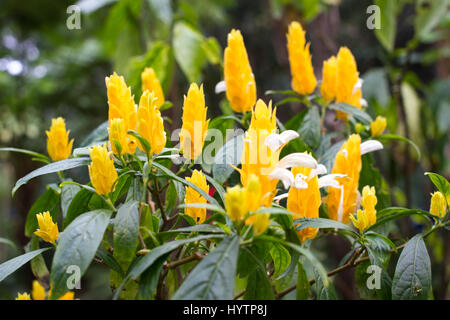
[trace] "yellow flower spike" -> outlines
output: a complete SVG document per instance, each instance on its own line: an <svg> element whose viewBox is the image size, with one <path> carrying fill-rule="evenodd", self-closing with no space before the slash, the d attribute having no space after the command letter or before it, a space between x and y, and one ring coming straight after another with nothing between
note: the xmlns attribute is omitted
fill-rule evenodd
<svg viewBox="0 0 450 320"><path fill-rule="evenodd" d="M52 218L48 210L47 212L40 213L36 215L39 227L34 233L45 241L50 243L55 244L55 242L58 238L59 234L57 224L53 222Z"/></svg>
<svg viewBox="0 0 450 320"><path fill-rule="evenodd" d="M376 137L381 135L385 129L386 127L386 118L381 116L377 116L376 120L370 123L371 133L373 137Z"/></svg>
<svg viewBox="0 0 450 320"><path fill-rule="evenodd" d="M194 170L191 177L186 177L186 180L192 183L197 186L208 194L209 192L209 187L206 181L206 177L203 175L202 171ZM187 186L184 200L185 204L200 203L207 203L207 200L197 191L191 187ZM185 207L185 214L191 217L195 220L198 225L204 222L206 217L206 208L189 207Z"/></svg>
<svg viewBox="0 0 450 320"><path fill-rule="evenodd" d="M196 83L191 83L187 96L184 96L182 123L182 128L180 134L180 147L183 152L183 156L192 160L196 158L201 154L208 128L209 120L206 120L207 116L207 108L205 105L205 99L202 84L199 89Z"/></svg>
<svg viewBox="0 0 450 320"><path fill-rule="evenodd" d="M336 98L337 72L337 60L335 56L331 56L328 60L324 61L323 65L322 74L322 81L320 89L322 97L325 101L330 102Z"/></svg>
<svg viewBox="0 0 450 320"><path fill-rule="evenodd" d="M248 225L252 225L254 230L255 235L257 235L257 236L262 234L266 231L270 224L270 214L268 213L258 213L260 214L255 214L250 217L246 219L245 224Z"/></svg>
<svg viewBox="0 0 450 320"><path fill-rule="evenodd" d="M26 292L24 293L18 293L17 298L16 296L15 300L31 300L31 296L27 293Z"/></svg>
<svg viewBox="0 0 450 320"><path fill-rule="evenodd" d="M146 90L153 93L156 99L155 103L158 109L164 104L165 100L162 88L159 80L157 77L153 68L145 68L141 75L142 85L142 90L143 94Z"/></svg>
<svg viewBox="0 0 450 320"><path fill-rule="evenodd" d="M441 192L437 191L432 194L430 208L430 213L441 218L445 217L447 209L447 203L445 198Z"/></svg>
<svg viewBox="0 0 450 320"><path fill-rule="evenodd" d="M247 193L247 198L248 210L250 211L254 211L258 210L261 204L262 192L262 187L258 177L252 173L248 181L246 189Z"/></svg>
<svg viewBox="0 0 450 320"><path fill-rule="evenodd" d="M118 76L115 72L110 77L106 77L105 79L107 90L108 102L109 108L108 117L110 126L113 119L119 118L124 120L125 130L136 130L137 114L134 100L134 96L131 95L131 89L127 86L123 76ZM132 136L128 135L128 153L134 153L136 148L136 139Z"/></svg>
<svg viewBox="0 0 450 320"><path fill-rule="evenodd" d="M160 154L166 144L166 134L164 130L163 120L157 104L157 100L155 97L154 93L151 93L147 90L142 94L139 105L138 112L138 117L137 132L150 143L151 149L151 153ZM145 148L139 143L139 148L145 152Z"/></svg>
<svg viewBox="0 0 450 320"><path fill-rule="evenodd" d="M281 149L273 152L265 143L268 136L276 131L276 108L272 110L271 102L267 105L259 98L253 111L250 126L245 138L244 147L241 160L242 168L238 170L240 174L242 185L247 188L249 183L249 179L253 174L258 178L261 186L261 201L260 205L270 207L274 196L276 192L276 187L278 180L274 179L270 179L269 175L273 170L278 162Z"/></svg>
<svg viewBox="0 0 450 320"><path fill-rule="evenodd" d="M294 21L289 26L287 36L287 45L292 79L291 83L293 90L302 95L307 95L312 93L316 87L317 82L315 76L311 60L310 47L310 43L306 43L305 36L305 32L300 23Z"/></svg>
<svg viewBox="0 0 450 320"><path fill-rule="evenodd" d="M304 180L308 187L302 189L298 189L293 186L289 189L287 204L287 209L293 213L293 219L304 218L302 217L315 218L319 217L319 208L321 204L321 199L317 175L310 178L311 170L310 168L298 167L293 167L291 170L294 177L301 175L306 180ZM301 243L308 239L312 239L316 236L318 229L309 227L296 232Z"/></svg>
<svg viewBox="0 0 450 320"><path fill-rule="evenodd" d="M118 177L114 164L107 149L106 144L102 146L95 146L90 149L91 164L88 166L89 172L90 180L97 193L101 195L105 195L110 193L114 191L115 183Z"/></svg>
<svg viewBox="0 0 450 320"><path fill-rule="evenodd" d="M356 202L358 191L359 177L362 165L361 160L361 140L360 136L356 134L352 134L342 146L337 155L332 170L332 174L345 174L347 177L335 178L343 188L343 200L341 204L341 189L335 188L328 188L328 194L325 201L328 207L329 214L331 219L342 222L345 224L348 223L350 214L354 213L356 209Z"/></svg>
<svg viewBox="0 0 450 320"><path fill-rule="evenodd" d="M370 226L376 223L376 211L375 207L377 203L377 199L376 194L375 187L364 186L362 193L361 200L361 205L363 208L368 220L368 226Z"/></svg>
<svg viewBox="0 0 450 320"><path fill-rule="evenodd" d="M35 279L32 283L32 293L31 293L33 300L45 300L46 296L46 293L44 287L36 280Z"/></svg>
<svg viewBox="0 0 450 320"><path fill-rule="evenodd" d="M367 228L370 226L367 215L366 214L363 210L359 209L357 213L357 217L356 218L353 214L349 216L353 224L360 232L361 233Z"/></svg>
<svg viewBox="0 0 450 320"><path fill-rule="evenodd" d="M341 47L337 56L337 66L336 73L337 71L336 86L336 102L341 102L349 104L358 108L361 108L361 101L362 93L361 88L357 87L359 76L355 59L350 50L346 47ZM347 120L348 118L347 114L339 111L337 113L338 119Z"/></svg>
<svg viewBox="0 0 450 320"><path fill-rule="evenodd" d="M56 118L52 119L51 124L50 130L46 131L47 139L47 149L48 153L53 161L58 161L67 159L71 155L74 139L69 141L69 136L70 130L66 132L65 120L61 117Z"/></svg>
<svg viewBox="0 0 450 320"><path fill-rule="evenodd" d="M117 119L112 119L110 123L110 127L108 128L110 145L113 153L117 155L130 153L128 151L128 135L125 126L124 120L119 118L115 118ZM119 146L115 145L118 144Z"/></svg>
<svg viewBox="0 0 450 320"><path fill-rule="evenodd" d="M226 89L226 96L232 109L236 112L242 113L251 110L255 103L256 99L256 85L241 32L238 30L233 29L228 35L228 44L224 53L224 77Z"/></svg>
<svg viewBox="0 0 450 320"><path fill-rule="evenodd" d="M235 186L227 189L225 196L225 206L227 214L233 222L237 222L242 221L245 217L248 212L247 198L247 194L246 189L238 185Z"/></svg>

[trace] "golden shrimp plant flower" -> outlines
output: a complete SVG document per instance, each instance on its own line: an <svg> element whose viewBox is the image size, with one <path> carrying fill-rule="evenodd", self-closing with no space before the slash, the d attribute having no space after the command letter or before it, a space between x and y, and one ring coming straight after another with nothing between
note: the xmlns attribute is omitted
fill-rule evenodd
<svg viewBox="0 0 450 320"><path fill-rule="evenodd" d="M370 124L371 134L373 137L377 137L381 135L385 129L386 127L387 122L385 117L379 116L377 116L376 120L371 122Z"/></svg>
<svg viewBox="0 0 450 320"><path fill-rule="evenodd" d="M191 177L186 177L186 180L192 183L208 194L209 190L209 187L206 181L206 177L203 175L202 171L194 170ZM207 200L197 191L193 187L187 186L184 200L185 204L203 203L207 203ZM185 214L189 216L194 219L197 224L200 224L204 222L206 218L206 208L190 207L185 207Z"/></svg>
<svg viewBox="0 0 450 320"><path fill-rule="evenodd" d="M108 129L109 135L110 146L113 153L117 155L126 154L131 153L129 152L128 135L125 126L124 120L120 118L116 118L111 120L110 125Z"/></svg>
<svg viewBox="0 0 450 320"><path fill-rule="evenodd" d="M312 93L316 87L317 83L312 64L310 50L310 43L306 43L305 36L305 32L300 23L294 21L289 26L287 36L287 45L292 79L291 83L293 90L302 95L307 95Z"/></svg>
<svg viewBox="0 0 450 320"><path fill-rule="evenodd" d="M31 293L33 300L45 300L46 298L46 293L44 287L36 280L35 279L32 283L32 293Z"/></svg>
<svg viewBox="0 0 450 320"><path fill-rule="evenodd" d="M164 104L165 100L163 91L159 80L157 77L155 72L153 68L145 68L141 75L142 86L142 90L143 94L147 89L149 92L153 92L155 99L155 103L158 109Z"/></svg>
<svg viewBox="0 0 450 320"><path fill-rule="evenodd" d="M187 96L184 96L183 112L182 119L182 128L180 134L180 148L183 152L184 157L192 160L198 157L202 152L202 150L206 136L209 122L207 119L207 108L205 105L205 99L202 84L199 89L196 83L192 83L188 91Z"/></svg>
<svg viewBox="0 0 450 320"><path fill-rule="evenodd" d="M118 175L113 162L107 149L106 144L102 146L94 146L89 150L91 159L91 163L88 167L89 171L90 180L97 193L101 195L106 195L114 191L115 185Z"/></svg>
<svg viewBox="0 0 450 320"><path fill-rule="evenodd" d="M432 194L430 208L430 213L438 217L443 218L445 217L447 209L447 203L446 199L442 193L438 191L437 191Z"/></svg>
<svg viewBox="0 0 450 320"><path fill-rule="evenodd" d="M362 165L361 156L366 153L382 149L383 147L380 142L373 140L368 140L361 144L361 137L357 134L352 134L342 146L336 156L332 170L332 174L343 174L346 176L337 178L340 185L340 189L334 188L329 189L326 201L330 218L344 223L348 223L350 215L356 211L356 205L358 193L358 186L360 173Z"/></svg>
<svg viewBox="0 0 450 320"><path fill-rule="evenodd" d="M109 107L108 116L110 126L113 119L117 119L119 118L124 120L125 131L136 130L137 118L136 105L135 107L134 96L132 96L130 87L127 87L126 83L123 77L114 72L110 77L106 77L105 82L106 82L108 102ZM134 153L137 145L136 142L136 138L129 134L127 140L128 146L126 149L130 153Z"/></svg>
<svg viewBox="0 0 450 320"><path fill-rule="evenodd" d="M356 217L353 213L350 218L354 226L362 233L363 231L376 223L376 211L375 207L377 202L377 198L375 192L375 188L373 187L365 186L363 189L363 193L361 199L361 205L363 209L358 209Z"/></svg>
<svg viewBox="0 0 450 320"><path fill-rule="evenodd" d="M47 212L40 213L36 215L37 220L39 228L33 233L45 241L50 243L55 244L55 241L58 239L59 233L57 224L53 222L52 217L49 212L50 211L45 211Z"/></svg>
<svg viewBox="0 0 450 320"><path fill-rule="evenodd" d="M31 296L27 293L26 292L24 293L18 293L17 298L16 296L15 300L31 300Z"/></svg>
<svg viewBox="0 0 450 320"><path fill-rule="evenodd" d="M50 130L46 131L47 139L47 150L49 155L53 161L58 161L67 159L71 155L74 139L69 141L69 136L70 130L66 131L65 121L62 117L58 117L53 119L52 118Z"/></svg>
<svg viewBox="0 0 450 320"><path fill-rule="evenodd" d="M255 211L259 209L261 205L262 191L262 187L258 177L254 174L251 174L248 180L247 187L245 188L246 194L247 211ZM265 232L270 223L270 214L266 213L255 213L245 220L245 225L252 225L256 235L259 235Z"/></svg>
<svg viewBox="0 0 450 320"><path fill-rule="evenodd" d="M336 98L336 88L337 66L337 60L335 56L331 56L328 60L324 61L323 65L322 74L322 81L320 89L322 97L326 102L330 102Z"/></svg>
<svg viewBox="0 0 450 320"><path fill-rule="evenodd" d="M166 134L164 130L163 120L157 104L157 99L154 94L146 90L142 95L140 101L138 111L138 116L137 131L141 137L145 138L150 144L151 148L150 152L154 154L160 154L166 144ZM139 148L145 152L145 148L139 143Z"/></svg>
<svg viewBox="0 0 450 320"><path fill-rule="evenodd" d="M233 29L228 35L228 43L224 53L224 82L219 83L215 92L226 91L226 96L232 109L236 112L243 113L251 110L255 103L256 99L256 85L241 32L238 30Z"/></svg>
<svg viewBox="0 0 450 320"><path fill-rule="evenodd" d="M248 212L247 193L246 189L239 185L235 185L237 186L227 188L224 199L225 201L225 206L226 212L230 219L235 222L239 222L243 220L246 216Z"/></svg>

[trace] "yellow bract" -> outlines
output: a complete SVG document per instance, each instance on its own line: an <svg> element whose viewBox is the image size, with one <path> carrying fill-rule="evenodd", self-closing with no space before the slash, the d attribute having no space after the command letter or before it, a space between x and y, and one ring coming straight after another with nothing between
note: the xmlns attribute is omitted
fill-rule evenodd
<svg viewBox="0 0 450 320"><path fill-rule="evenodd" d="M445 198L441 192L437 191L432 194L430 208L430 213L436 216L443 218L446 214L447 206L447 202Z"/></svg>
<svg viewBox="0 0 450 320"><path fill-rule="evenodd" d="M346 47L341 47L337 56L337 61L336 92L336 102L341 102L349 104L358 108L361 108L361 103L362 93L361 88L357 88L357 84L359 79L359 71L358 73L356 62L350 50ZM348 120L348 114L338 111L337 115L339 119Z"/></svg>
<svg viewBox="0 0 450 320"><path fill-rule="evenodd" d="M261 200L259 205L270 207L274 196L276 192L276 187L278 180L269 178L269 174L273 171L279 159L280 150L273 151L264 143L269 135L276 132L276 107L272 112L272 106L270 101L268 106L259 98L252 113L252 117L250 126L245 138L241 162L243 167L237 170L240 172L241 182L244 187L248 186L250 176L255 175L259 180L261 187Z"/></svg>
<svg viewBox="0 0 450 320"><path fill-rule="evenodd" d="M294 21L289 26L287 37L287 44L292 80L291 84L293 89L301 95L307 95L312 93L316 87L317 82L315 77L310 54L310 43L306 44L305 33L300 23Z"/></svg>
<svg viewBox="0 0 450 320"><path fill-rule="evenodd" d="M310 178L311 170L313 169L302 167L294 167L291 169L293 176L301 175L305 177L305 183L307 183L307 188L298 189L292 186L289 190L287 204L287 209L293 213L293 219L304 218L302 217L315 218L319 217L319 208L321 204L320 190L319 189L317 174ZM314 238L318 232L318 228L308 228L296 232L301 243L302 242Z"/></svg>
<svg viewBox="0 0 450 320"><path fill-rule="evenodd" d="M47 212L40 213L36 215L39 227L34 233L45 241L54 244L55 242L58 238L59 234L57 224L53 222L52 218L48 210Z"/></svg>
<svg viewBox="0 0 450 320"><path fill-rule="evenodd" d="M368 217L365 211L358 209L357 216L356 218L354 214L350 215L350 218L353 224L361 233L367 228L370 226L369 222Z"/></svg>
<svg viewBox="0 0 450 320"><path fill-rule="evenodd" d="M336 91L337 79L336 81L337 73L337 60L335 56L331 56L328 60L324 61L323 65L322 76L322 81L320 89L321 94L325 101L330 102L336 98Z"/></svg>
<svg viewBox="0 0 450 320"><path fill-rule="evenodd" d="M236 112L243 112L250 111L254 105L256 100L256 86L254 76L251 68L241 32L238 30L233 29L228 35L228 45L224 53L224 77L226 88L226 96L232 109Z"/></svg>
<svg viewBox="0 0 450 320"><path fill-rule="evenodd" d="M53 161L58 161L66 159L69 157L72 151L73 139L69 141L69 136L70 130L66 132L65 120L61 117L56 118L52 120L50 130L46 131L47 139L47 149L48 153Z"/></svg>
<svg viewBox="0 0 450 320"><path fill-rule="evenodd" d="M246 189L238 185L235 186L227 189L225 196L225 206L227 214L232 221L238 222L243 220L248 213L247 194Z"/></svg>
<svg viewBox="0 0 450 320"><path fill-rule="evenodd" d="M18 293L18 294L15 300L31 300L31 296L27 293Z"/></svg>
<svg viewBox="0 0 450 320"><path fill-rule="evenodd" d="M245 221L246 225L252 225L254 230L255 235L260 235L264 233L267 229L270 224L270 214L268 213L256 213L258 214L254 214L251 216Z"/></svg>
<svg viewBox="0 0 450 320"><path fill-rule="evenodd" d="M128 142L128 135L125 126L124 120L119 118L111 119L110 126L108 129L109 133L109 139L111 148L114 154L120 155L121 154L125 154L129 153Z"/></svg>
<svg viewBox="0 0 450 320"><path fill-rule="evenodd" d="M110 77L106 77L105 81L106 83L109 108L108 117L110 126L113 119L119 118L124 120L125 131L136 130L137 115L134 98L131 94L131 89L127 86L123 77L118 75L114 72ZM128 153L134 153L136 148L136 139L132 136L128 135Z"/></svg>
<svg viewBox="0 0 450 320"><path fill-rule="evenodd" d="M103 195L108 194L114 191L115 182L118 177L118 175L115 169L113 160L112 160L108 151L105 144L102 146L95 146L90 149L91 164L88 166L90 179L93 186L98 194Z"/></svg>
<svg viewBox="0 0 450 320"><path fill-rule="evenodd" d="M248 210L250 211L254 211L258 210L261 205L262 193L262 187L260 182L258 176L251 174L246 187L247 197Z"/></svg>
<svg viewBox="0 0 450 320"><path fill-rule="evenodd" d="M33 300L45 300L46 298L46 293L44 287L36 280L35 279L32 283L32 296Z"/></svg>
<svg viewBox="0 0 450 320"><path fill-rule="evenodd" d="M350 214L354 213L356 209L356 202L358 189L359 177L362 165L361 160L361 139L359 135L353 133L342 146L337 155L332 169L332 173L348 175L346 177L336 178L336 179L343 188L343 200L341 204L341 190L337 188L329 188L326 203L328 207L329 215L331 219L345 223L348 223ZM341 205L341 216L338 215L339 207Z"/></svg>
<svg viewBox="0 0 450 320"><path fill-rule="evenodd" d="M191 177L186 177L186 180L192 183L197 186L208 194L209 192L209 187L206 181L206 177L203 175L202 171L194 170ZM185 204L200 203L207 203L207 200L197 191L193 187L187 186L184 200ZM198 225L204 222L206 217L206 208L189 207L185 207L185 214L191 217L195 220Z"/></svg>
<svg viewBox="0 0 450 320"><path fill-rule="evenodd" d="M154 68L145 68L141 75L142 85L142 90L143 94L146 90L153 93L156 99L155 103L158 109L163 105L165 101L163 91L160 82L157 77L153 69Z"/></svg>
<svg viewBox="0 0 450 320"><path fill-rule="evenodd" d="M375 207L377 203L377 199L375 189L375 187L364 186L361 199L361 205L363 208L363 210L359 209L357 213L357 217L353 214L349 216L354 226L359 229L361 233L366 229L376 223L376 211Z"/></svg>
<svg viewBox="0 0 450 320"><path fill-rule="evenodd" d="M381 135L382 134L386 127L386 118L381 116L377 116L376 120L370 123L371 133L373 137L376 137Z"/></svg>
<svg viewBox="0 0 450 320"><path fill-rule="evenodd" d="M138 110L138 119L137 130L141 137L145 138L150 143L151 149L151 153L159 154L165 146L166 142L166 134L164 130L163 120L157 105L157 101L153 93L145 90L141 97ZM139 148L144 151L146 150L139 142Z"/></svg>
<svg viewBox="0 0 450 320"><path fill-rule="evenodd" d="M207 114L207 108L205 105L205 99L202 84L199 89L196 83L191 83L187 96L184 96L184 100L182 122L182 128L180 134L180 148L183 152L183 156L186 158L193 159L197 158L202 152L203 147L207 132L209 120L206 120Z"/></svg>

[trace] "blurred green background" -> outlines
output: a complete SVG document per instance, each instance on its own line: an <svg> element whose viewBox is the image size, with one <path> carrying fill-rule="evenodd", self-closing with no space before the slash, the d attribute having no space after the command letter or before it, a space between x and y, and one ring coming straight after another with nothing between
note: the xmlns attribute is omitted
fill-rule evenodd
<svg viewBox="0 0 450 320"><path fill-rule="evenodd" d="M290 89L290 77L285 35L289 22L298 19L306 29L316 75L320 80L323 60L337 53L340 46L348 46L354 54L363 80L363 96L369 103L368 112L373 116L380 114L388 118L388 132L410 137L419 147L423 156L418 162L415 150L400 142L386 144L386 151L375 155L375 163L390 186L390 197L393 205L429 209L429 194L434 190L424 172L433 171L450 178L450 153L449 132L450 124L449 35L450 16L447 1L432 0L239 0L82 0L78 2L62 0L3 0L0 6L0 147L11 146L46 153L45 134L52 117L61 116L65 118L76 148L91 131L107 119L107 102L104 78L115 71L124 76L137 98L140 94L140 72L147 66L153 66L162 82L166 98L174 103L174 107L162 113L173 121L164 124L169 131L180 127L182 100L190 82L203 82L210 118L231 111L221 96L214 94L214 85L223 78L221 62L228 32L235 27L242 31L257 85L258 97L277 101L281 97L264 95L268 89ZM0 243L0 263L16 255L30 241L22 234L25 217L35 199L44 192L45 184L51 182L52 177L37 178L26 185L12 198L11 189L16 180L40 165L24 155L2 152L0 156L0 237L12 240L17 248ZM433 268L434 294L436 298L449 298L450 263L449 236L439 233L430 237ZM109 276L106 268L96 266L88 271L76 296L83 299L110 299ZM25 267L0 284L0 299L13 299L18 291L30 291L33 278L29 267ZM346 252L338 246L318 241L319 257L333 267ZM341 299L356 299L360 297L352 285L352 274L343 273L334 280ZM375 2L381 9L381 30L367 29L367 8ZM81 9L80 29L69 30L65 22L72 15L66 11L74 3ZM279 107L278 116L284 123L302 109L296 102ZM403 237L421 228L421 221L407 220L400 226ZM87 170L72 170L73 175L81 182L88 182Z"/></svg>

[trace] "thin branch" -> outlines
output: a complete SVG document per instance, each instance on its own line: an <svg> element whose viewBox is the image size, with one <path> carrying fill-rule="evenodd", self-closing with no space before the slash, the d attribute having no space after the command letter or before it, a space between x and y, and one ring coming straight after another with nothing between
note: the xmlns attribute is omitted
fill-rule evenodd
<svg viewBox="0 0 450 320"><path fill-rule="evenodd" d="M164 268L169 269L177 268L179 266L188 263L192 261L199 260L203 259L204 256L198 252L197 252L192 255L166 264L165 263Z"/></svg>

